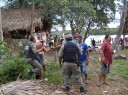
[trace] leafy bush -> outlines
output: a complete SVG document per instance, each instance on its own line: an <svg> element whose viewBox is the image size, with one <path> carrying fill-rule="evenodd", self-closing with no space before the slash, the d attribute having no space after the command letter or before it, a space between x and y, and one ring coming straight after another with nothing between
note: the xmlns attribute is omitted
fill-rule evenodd
<svg viewBox="0 0 128 95"><path fill-rule="evenodd" d="M10 52L10 50L7 46L7 43L3 41L0 40L0 58L4 55Z"/></svg>
<svg viewBox="0 0 128 95"><path fill-rule="evenodd" d="M17 57L13 57L11 58L6 60L6 62L0 65L0 83L5 83L16 80L18 77L22 77L23 79L27 78L27 75L29 71L32 67L31 66L25 58L23 57L15 56Z"/></svg>

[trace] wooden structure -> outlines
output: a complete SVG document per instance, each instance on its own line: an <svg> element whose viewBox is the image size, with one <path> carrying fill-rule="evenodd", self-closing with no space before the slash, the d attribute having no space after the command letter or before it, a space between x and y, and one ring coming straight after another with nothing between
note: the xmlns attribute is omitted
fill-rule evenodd
<svg viewBox="0 0 128 95"><path fill-rule="evenodd" d="M31 31L31 27L36 27L42 28L43 26L41 19L42 13L42 9L40 8L35 8L33 12L32 8L20 8L18 9L2 9L1 11L2 27L4 38L10 38L8 37L19 39L23 38L29 35ZM34 29L36 28L32 28Z"/></svg>
<svg viewBox="0 0 128 95"><path fill-rule="evenodd" d="M35 31L35 29L39 29L43 28L43 25L41 20L42 14L42 8L39 7L34 9L33 11L33 9L29 7L30 8L21 8L5 9L1 9L1 14L2 28L4 39L8 44L12 51L13 52L14 52L18 51L19 47L19 46L23 45L20 43L24 42L25 39L28 38L31 33L31 31Z"/></svg>

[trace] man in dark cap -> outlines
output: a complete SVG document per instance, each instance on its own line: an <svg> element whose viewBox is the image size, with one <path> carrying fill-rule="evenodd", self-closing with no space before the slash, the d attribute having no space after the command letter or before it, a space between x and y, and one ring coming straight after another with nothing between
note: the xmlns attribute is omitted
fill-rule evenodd
<svg viewBox="0 0 128 95"><path fill-rule="evenodd" d="M59 56L59 61L60 67L62 67L62 63L61 63L63 59L63 71L64 81L64 85L63 85L65 90L68 91L70 90L70 84L69 86L70 80L68 79L72 78L69 76L71 76L70 72L72 72L72 76L73 74L78 83L80 87L80 93L84 93L84 86L83 81L82 79L80 70L78 66L77 67L78 57L79 56L81 55L81 51L79 47L74 43L72 41L72 36L71 34L67 34L65 39L66 41L67 42L63 45L62 46L58 54Z"/></svg>
<svg viewBox="0 0 128 95"><path fill-rule="evenodd" d="M73 30L72 35L72 42L79 46L79 45L76 39L78 35L78 32L74 31ZM62 44L63 46L66 42L66 40L63 40ZM66 35L69 35L69 33L65 35L66 38ZM71 34L70 34L70 35L71 35Z"/></svg>

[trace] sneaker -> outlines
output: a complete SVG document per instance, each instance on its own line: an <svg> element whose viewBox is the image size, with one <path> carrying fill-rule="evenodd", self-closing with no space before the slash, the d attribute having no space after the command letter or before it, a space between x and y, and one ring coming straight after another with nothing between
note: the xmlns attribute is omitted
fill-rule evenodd
<svg viewBox="0 0 128 95"><path fill-rule="evenodd" d="M95 84L99 87L101 87L101 84L97 83L99 84Z"/></svg>

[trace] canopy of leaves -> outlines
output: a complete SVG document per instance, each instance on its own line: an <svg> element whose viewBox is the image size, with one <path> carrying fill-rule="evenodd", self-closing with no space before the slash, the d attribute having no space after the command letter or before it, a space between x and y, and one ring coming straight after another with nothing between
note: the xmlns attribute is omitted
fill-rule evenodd
<svg viewBox="0 0 128 95"><path fill-rule="evenodd" d="M115 13L115 0L6 0L8 1L7 5L10 6L19 6L19 7L23 6L27 6L32 5L32 3L33 1L36 6L41 6L43 10L42 11L42 19L49 22L52 25L57 25L59 24L63 26L61 27L65 27L68 24L70 24L71 28L72 28L76 29L80 31L82 28L86 27L88 31L86 31L86 32L90 31L92 27L106 27L108 23L114 19Z"/></svg>
<svg viewBox="0 0 128 95"><path fill-rule="evenodd" d="M44 20L48 20L50 23L55 25L58 24L64 25L70 22L71 21L73 21L73 24L76 24L78 26L82 26L82 27L84 26L86 21L85 18L87 16L91 17L94 16L95 10L94 12L92 4L88 2L85 0L7 0L7 5L6 5L8 8L13 7L22 7L29 6L34 2L36 6L41 6L43 8L43 12L41 13L43 13L42 18Z"/></svg>

